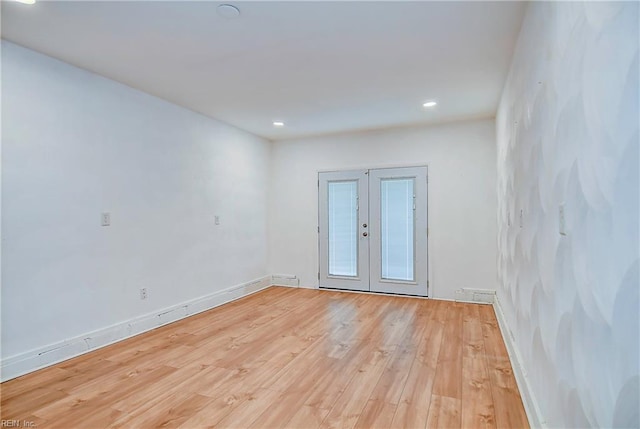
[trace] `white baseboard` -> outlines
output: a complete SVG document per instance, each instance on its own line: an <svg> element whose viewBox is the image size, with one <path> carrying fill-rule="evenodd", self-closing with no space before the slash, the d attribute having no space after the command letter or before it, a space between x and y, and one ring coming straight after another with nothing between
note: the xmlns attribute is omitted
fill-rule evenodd
<svg viewBox="0 0 640 429"><path fill-rule="evenodd" d="M541 413L536 399L530 385L527 373L522 364L522 360L514 339L506 321L498 296L496 294L493 304L497 319L510 359L514 374L527 416L531 428L547 428L546 422Z"/></svg>
<svg viewBox="0 0 640 429"><path fill-rule="evenodd" d="M320 290L320 289L318 285L299 285L298 287L300 288L316 290Z"/></svg>
<svg viewBox="0 0 640 429"><path fill-rule="evenodd" d="M51 365L55 364L156 328L244 297L272 286L272 276L266 276L261 278L225 289L217 292L163 309L67 340L3 359L0 365L0 381L6 381Z"/></svg>

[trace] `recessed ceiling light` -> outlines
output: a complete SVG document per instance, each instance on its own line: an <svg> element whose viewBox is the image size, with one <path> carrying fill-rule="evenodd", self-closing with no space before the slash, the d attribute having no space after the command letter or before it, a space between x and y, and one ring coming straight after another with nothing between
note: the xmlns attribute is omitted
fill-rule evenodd
<svg viewBox="0 0 640 429"><path fill-rule="evenodd" d="M423 102L423 107L435 107L437 104L437 102L433 100L431 100L424 103Z"/></svg>
<svg viewBox="0 0 640 429"><path fill-rule="evenodd" d="M274 121L273 124L275 127L282 127L284 126L284 122L280 121Z"/></svg>
<svg viewBox="0 0 640 429"><path fill-rule="evenodd" d="M217 13L222 17L228 19L234 19L239 17L240 16L240 12L238 8L232 5L228 4L222 4L217 7Z"/></svg>
<svg viewBox="0 0 640 429"><path fill-rule="evenodd" d="M26 4L30 5L35 4L36 0L14 0L20 3Z"/></svg>

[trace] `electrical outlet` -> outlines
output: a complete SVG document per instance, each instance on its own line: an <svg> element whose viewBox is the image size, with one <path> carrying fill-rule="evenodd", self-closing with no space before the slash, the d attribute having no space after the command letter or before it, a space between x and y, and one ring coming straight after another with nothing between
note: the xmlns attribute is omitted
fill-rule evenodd
<svg viewBox="0 0 640 429"><path fill-rule="evenodd" d="M219 215L215 215L214 217L214 221L215 225L220 225L220 217Z"/></svg>
<svg viewBox="0 0 640 429"><path fill-rule="evenodd" d="M147 299L147 288L141 288L140 291L140 299L143 300Z"/></svg>
<svg viewBox="0 0 640 429"><path fill-rule="evenodd" d="M110 213L106 212L102 212L104 213L101 213L101 226L110 226Z"/></svg>

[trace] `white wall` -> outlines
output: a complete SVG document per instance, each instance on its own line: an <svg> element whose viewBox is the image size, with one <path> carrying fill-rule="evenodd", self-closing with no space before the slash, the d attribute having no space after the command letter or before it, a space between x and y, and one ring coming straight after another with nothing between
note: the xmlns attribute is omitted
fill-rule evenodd
<svg viewBox="0 0 640 429"><path fill-rule="evenodd" d="M528 9L497 117L499 234L499 299L541 415L550 427L639 427L639 267L639 134L638 3L532 2ZM565 204L566 235L560 235L559 206ZM519 228L519 212L523 210L523 228Z"/></svg>
<svg viewBox="0 0 640 429"><path fill-rule="evenodd" d="M3 41L2 48L2 355L3 359L215 292L267 274L267 212L270 142L96 75ZM111 212L111 227L100 227L100 212ZM138 296L140 287L148 288L149 299L142 301ZM220 215L221 225L214 225L215 214Z"/></svg>
<svg viewBox="0 0 640 429"><path fill-rule="evenodd" d="M454 290L464 287L496 289L496 200L495 133L493 121L487 120L438 126L395 129L329 136L274 143L272 153L271 195L269 209L269 264L271 273L298 275L302 287L318 287L318 238L317 234L318 204L317 171L408 165L429 165L429 208L431 297L454 299Z"/></svg>

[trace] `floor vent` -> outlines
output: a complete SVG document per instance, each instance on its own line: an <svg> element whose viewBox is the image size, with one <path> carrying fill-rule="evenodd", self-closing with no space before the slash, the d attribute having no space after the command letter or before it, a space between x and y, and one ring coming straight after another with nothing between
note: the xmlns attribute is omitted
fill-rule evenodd
<svg viewBox="0 0 640 429"><path fill-rule="evenodd" d="M272 285L282 286L299 287L299 278L294 275L289 275L277 274L272 276Z"/></svg>
<svg viewBox="0 0 640 429"><path fill-rule="evenodd" d="M491 304L494 302L495 294L495 290L478 289L467 288L463 288L455 291L455 301L460 302L482 303L487 304Z"/></svg>

